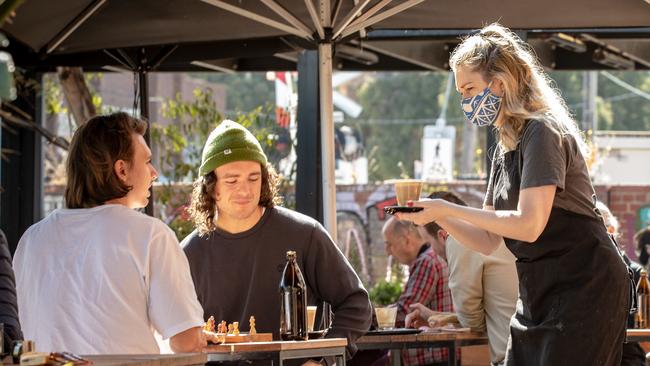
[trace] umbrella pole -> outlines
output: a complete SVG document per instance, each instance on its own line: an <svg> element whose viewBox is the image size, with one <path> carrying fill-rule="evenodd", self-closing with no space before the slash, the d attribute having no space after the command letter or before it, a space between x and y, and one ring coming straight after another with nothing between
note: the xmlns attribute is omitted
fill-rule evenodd
<svg viewBox="0 0 650 366"><path fill-rule="evenodd" d="M330 234L335 243L337 239L336 214L336 192L334 152L335 147L334 138L333 112L332 91L332 42L324 42L319 44L318 48L319 60L319 82L321 133L321 164L323 184L322 188L323 210L323 223L325 228Z"/></svg>
<svg viewBox="0 0 650 366"><path fill-rule="evenodd" d="M151 125L149 119L149 108L148 78L147 71L143 68L139 68L138 73L139 101L141 118L147 122L147 129L144 136L146 144L151 147L151 142L150 131ZM150 216L154 216L154 208L153 203L154 199L153 184L150 190L150 195L148 203L145 209L145 213Z"/></svg>

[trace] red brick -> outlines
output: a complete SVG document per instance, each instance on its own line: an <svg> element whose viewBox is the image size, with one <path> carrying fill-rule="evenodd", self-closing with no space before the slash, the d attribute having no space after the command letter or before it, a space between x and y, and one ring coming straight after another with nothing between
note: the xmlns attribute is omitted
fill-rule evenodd
<svg viewBox="0 0 650 366"><path fill-rule="evenodd" d="M643 186L618 186L621 188L626 192L649 192L650 190L650 185L645 185Z"/></svg>
<svg viewBox="0 0 650 366"><path fill-rule="evenodd" d="M622 197L621 197L624 202L632 202L636 199L635 198L634 194L628 193L627 192L623 194Z"/></svg>
<svg viewBox="0 0 650 366"><path fill-rule="evenodd" d="M641 203L650 203L650 193L636 193L635 196L635 200Z"/></svg>
<svg viewBox="0 0 650 366"><path fill-rule="evenodd" d="M615 216L620 217L624 214L629 213L628 210L628 204L624 203L614 203L609 206L609 207L612 212Z"/></svg>

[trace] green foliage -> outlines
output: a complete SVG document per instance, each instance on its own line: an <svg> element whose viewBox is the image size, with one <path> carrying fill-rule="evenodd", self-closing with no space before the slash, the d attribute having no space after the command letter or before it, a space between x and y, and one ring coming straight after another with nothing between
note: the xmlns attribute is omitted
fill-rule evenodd
<svg viewBox="0 0 650 366"><path fill-rule="evenodd" d="M650 101L614 82L605 76L603 71L600 71L598 77L598 96L596 102L598 125L598 130L612 130L645 131L650 130ZM584 114L584 80L587 76L587 71L556 71L549 74L551 78L555 81L577 122L581 124ZM622 71L607 71L608 74L645 93L650 93L650 73L641 71L626 72Z"/></svg>
<svg viewBox="0 0 650 366"><path fill-rule="evenodd" d="M413 176L413 162L420 159L424 122L415 124L400 123L399 120L437 119L444 97L444 89L448 73L420 72L398 72L393 73L382 73L367 79L358 92L358 101L364 108L359 120L374 121L378 123L366 123L359 126L364 137L369 163L369 181L381 181L406 175ZM454 107L448 109L448 118L454 118ZM453 96L450 101L451 106L457 105ZM355 124L354 119L345 122ZM403 162L402 168L397 164Z"/></svg>
<svg viewBox="0 0 650 366"><path fill-rule="evenodd" d="M194 226L192 222L188 218L183 216L184 215L179 215L172 220L169 224L170 227L175 233L179 242L183 240L186 237L194 230Z"/></svg>
<svg viewBox="0 0 650 366"><path fill-rule="evenodd" d="M390 282L383 280L378 282L370 289L369 294L370 299L373 304L377 306L384 306L388 305L393 304L398 300L403 290L401 282L396 279Z"/></svg>
<svg viewBox="0 0 650 366"><path fill-rule="evenodd" d="M227 86L226 99L226 105L228 110L241 111L249 111L253 110L259 106L264 106L275 102L275 86L274 81L266 80L266 73L259 72L255 73L248 72L244 73L229 74L219 73L197 73L193 75L202 78L212 82L219 83Z"/></svg>

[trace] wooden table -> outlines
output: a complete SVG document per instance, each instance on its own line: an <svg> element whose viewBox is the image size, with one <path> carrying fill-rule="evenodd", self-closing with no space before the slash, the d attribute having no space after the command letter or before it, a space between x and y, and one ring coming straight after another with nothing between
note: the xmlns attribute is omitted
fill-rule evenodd
<svg viewBox="0 0 650 366"><path fill-rule="evenodd" d="M650 340L650 329L627 329L627 341L642 342L649 342Z"/></svg>
<svg viewBox="0 0 650 366"><path fill-rule="evenodd" d="M345 366L345 348L347 345L347 339L343 338L331 338L329 339L321 339L302 341L249 342L218 345L211 345L205 348L208 362L213 361L261 360L273 360L273 366L277 365L282 366L284 360L293 359L309 359L307 358L319 359L322 357L335 356L337 366Z"/></svg>
<svg viewBox="0 0 650 366"><path fill-rule="evenodd" d="M93 362L93 366L185 366L204 365L208 358L207 354L201 353L194 353L190 354L158 354L140 355L134 354L124 355L84 355L82 357ZM19 366L9 363L5 363L4 365ZM11 361L11 358L6 359Z"/></svg>
<svg viewBox="0 0 650 366"><path fill-rule="evenodd" d="M418 334L402 335L367 335L357 339L356 344L359 349L390 349L392 354L392 363L394 366L401 365L401 350L405 349L420 348L430 348L443 347L448 348L449 352L448 364L456 366L456 348L463 346L480 345L487 344L487 336L485 333L471 332L423 332Z"/></svg>

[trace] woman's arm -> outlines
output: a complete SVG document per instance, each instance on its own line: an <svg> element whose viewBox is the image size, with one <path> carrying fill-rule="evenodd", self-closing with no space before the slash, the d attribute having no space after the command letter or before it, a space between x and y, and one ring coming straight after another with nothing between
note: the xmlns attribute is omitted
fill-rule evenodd
<svg viewBox="0 0 650 366"><path fill-rule="evenodd" d="M502 237L510 238L527 242L534 242L545 228L549 217L557 187L553 185L546 185L537 187L527 188L520 191L519 200L517 210L507 211L494 211L467 207L458 205L442 200L421 201L413 202L413 206L420 206L426 209L416 213L398 213L398 218L415 222L420 225L435 221L462 244L487 255L497 248Z"/></svg>

